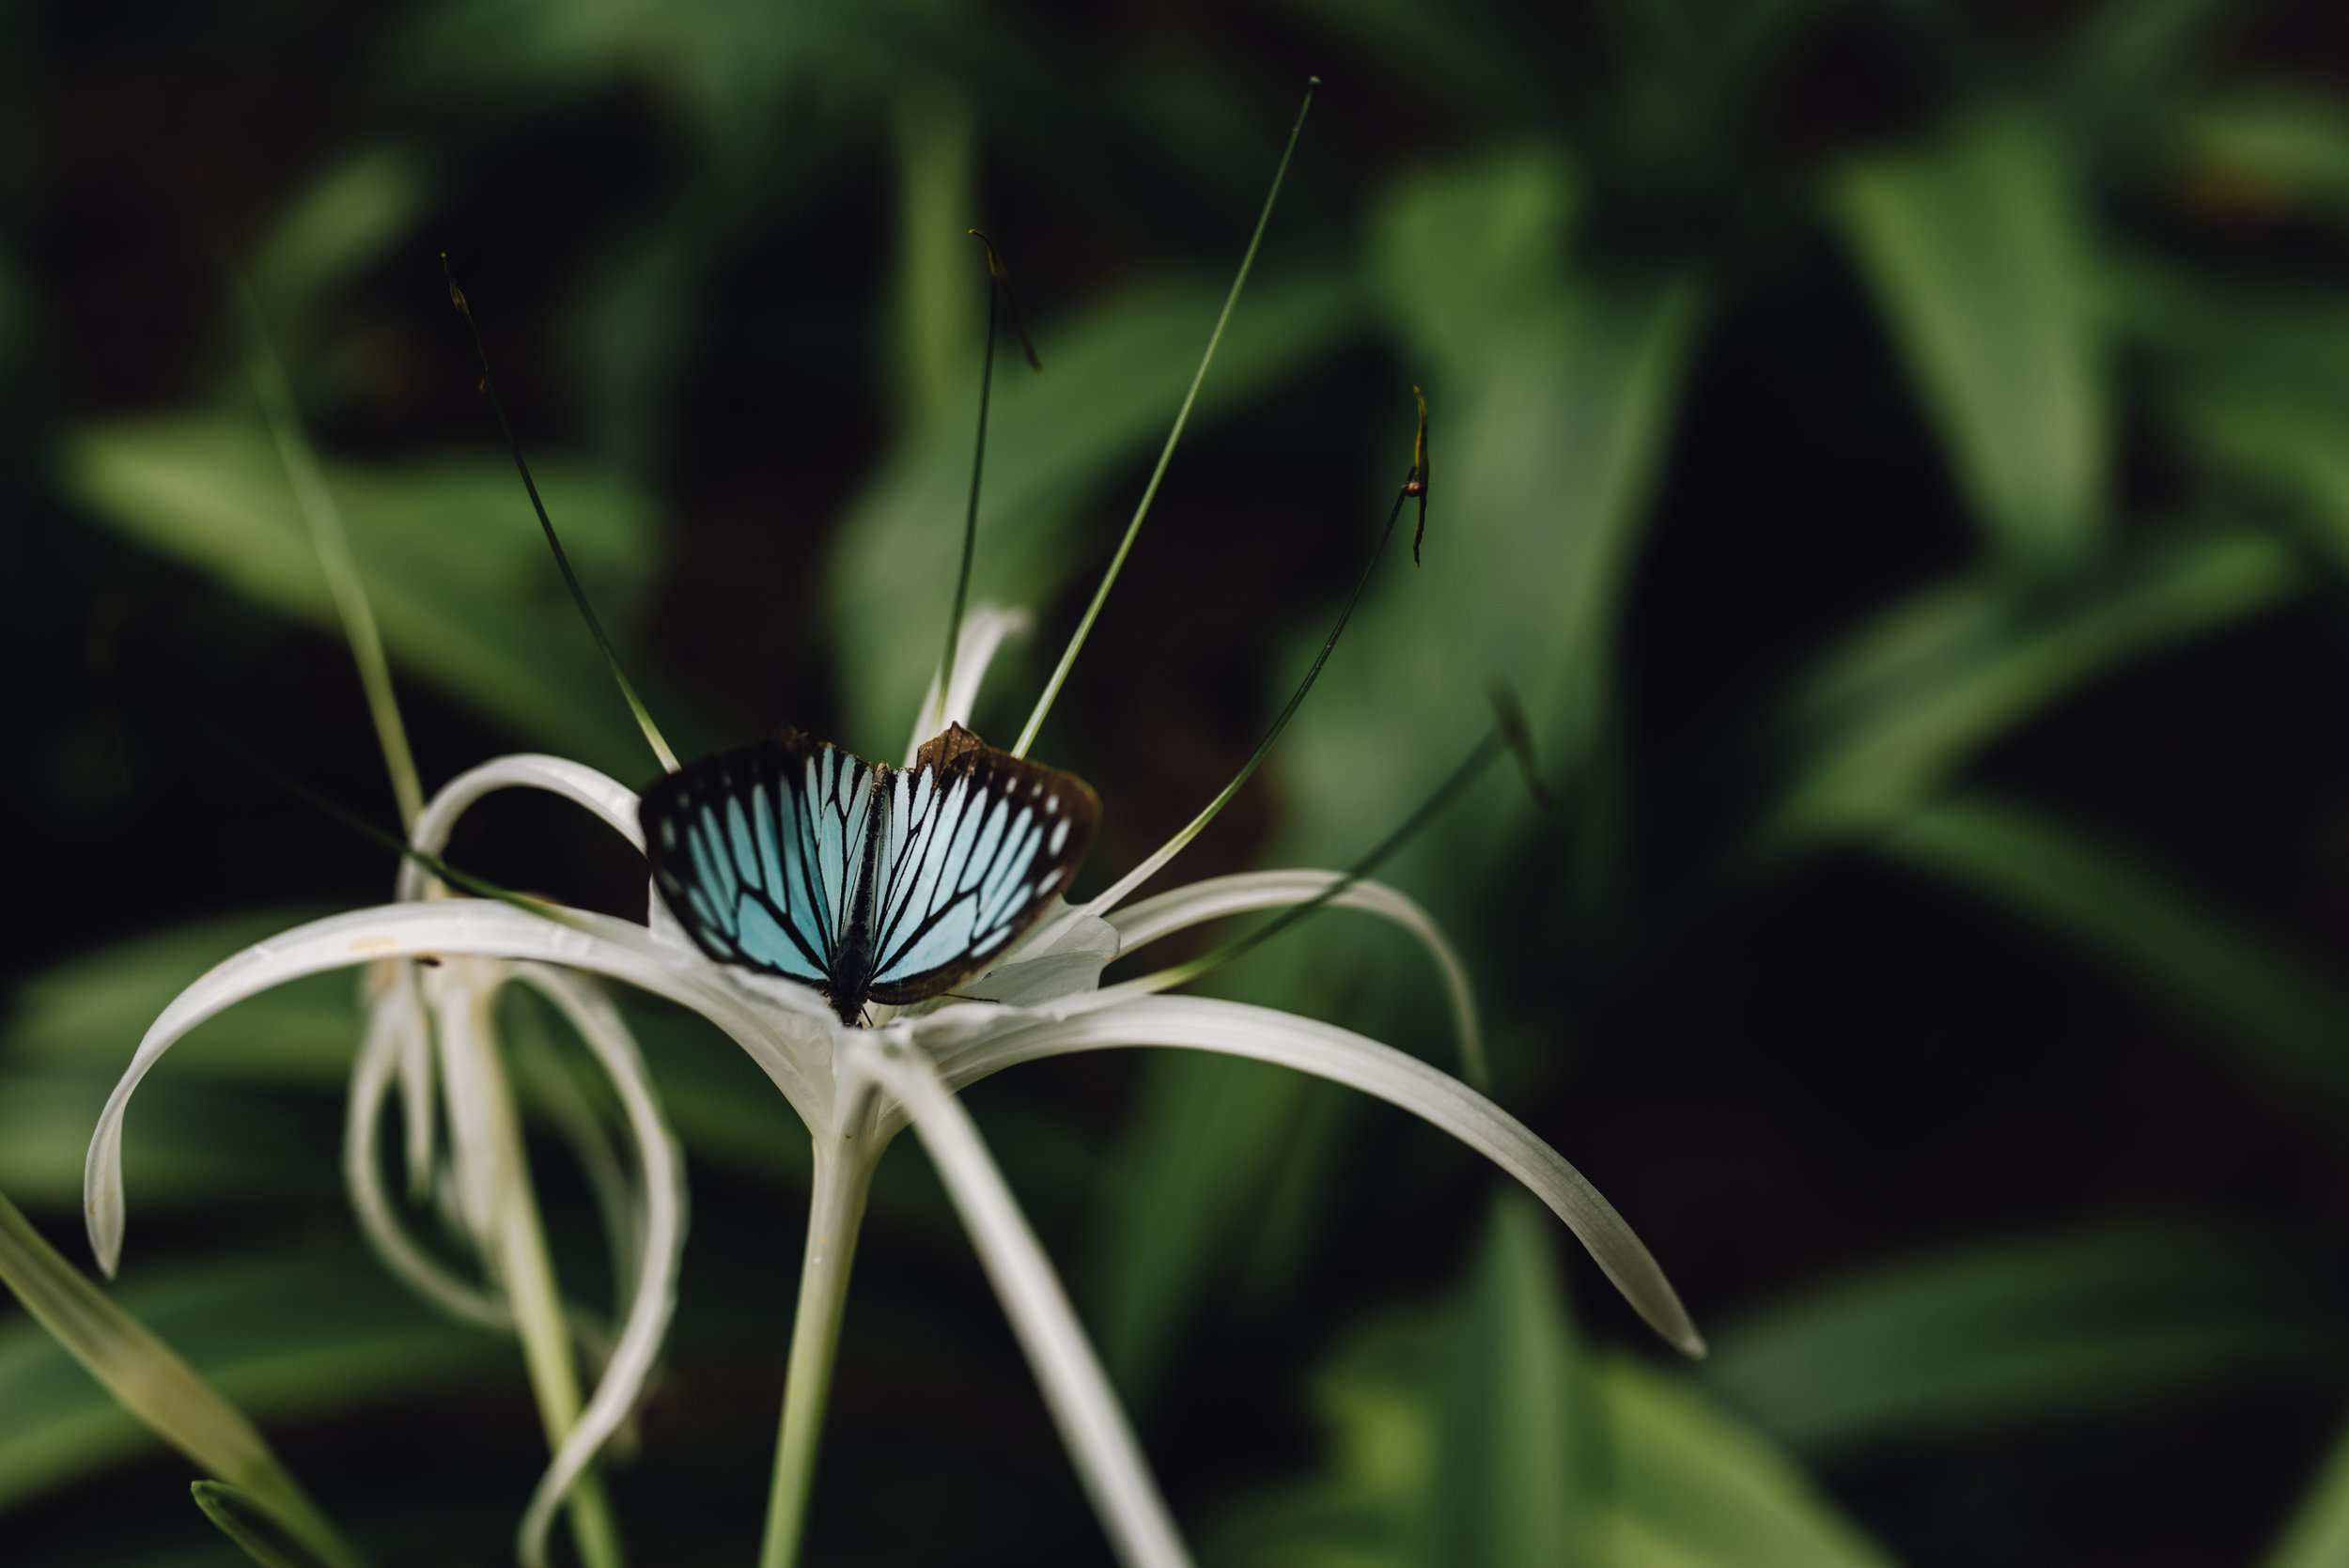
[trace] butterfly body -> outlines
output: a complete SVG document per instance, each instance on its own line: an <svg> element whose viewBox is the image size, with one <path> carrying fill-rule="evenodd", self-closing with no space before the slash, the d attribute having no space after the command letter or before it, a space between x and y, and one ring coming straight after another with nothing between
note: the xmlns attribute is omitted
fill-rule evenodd
<svg viewBox="0 0 2349 1568"><path fill-rule="evenodd" d="M921 748L911 768L872 764L798 732L707 759L659 781L645 795L640 811L656 885L689 936L709 957L818 986L844 1022L855 1023L868 1000L896 1006L936 996L988 967L1055 904L1074 875L1097 817L1097 801L1082 781L992 749L957 724Z"/></svg>

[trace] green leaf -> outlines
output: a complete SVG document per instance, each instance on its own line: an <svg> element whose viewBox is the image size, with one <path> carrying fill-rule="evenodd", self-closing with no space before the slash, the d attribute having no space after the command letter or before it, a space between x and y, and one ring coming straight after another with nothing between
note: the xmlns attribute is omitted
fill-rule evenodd
<svg viewBox="0 0 2349 1568"><path fill-rule="evenodd" d="M361 148L331 166L287 208L255 254L251 267L252 286L265 306L280 348L291 359L302 360L318 341L333 294L404 236L422 217L434 187L419 159L407 148L380 143Z"/></svg>
<svg viewBox="0 0 2349 1568"><path fill-rule="evenodd" d="M234 1481L261 1498L327 1561L349 1568L357 1560L309 1501L244 1415L149 1330L65 1262L4 1196L0 1196L0 1278L51 1338L51 1350L69 1355L119 1404L113 1412L135 1419L198 1465ZM31 1400L23 1397L27 1370L38 1371L39 1359L8 1342L28 1336L30 1330L0 1330L0 1389L14 1395L0 1401L0 1500L23 1487L25 1473L54 1482L71 1455L34 1449L12 1466L8 1461L40 1411L38 1386ZM57 1447L70 1451L74 1435L51 1429Z"/></svg>
<svg viewBox="0 0 2349 1568"><path fill-rule="evenodd" d="M1382 300L1429 402L1433 463L1423 568L1395 564L1372 583L1349 632L1277 753L1294 824L1281 853L1307 863L1343 863L1404 818L1489 725L1486 685L1503 672L1521 693L1546 768L1574 780L1612 719L1615 647L1652 492L1704 309L1694 275L1666 271L1583 276L1571 257L1578 180L1555 152L1513 151L1413 176L1389 194L1378 213L1377 274ZM1522 788L1496 775L1480 800L1442 821L1384 874L1447 913L1515 842L1491 829L1495 814L1519 809ZM1410 457L1411 408L1397 387L1391 458L1397 477Z"/></svg>
<svg viewBox="0 0 2349 1568"><path fill-rule="evenodd" d="M2071 563L2094 552L2104 528L2110 411L2085 229L2061 147L2028 118L2011 115L1971 119L1932 147L1857 163L1835 185L1834 207L1948 449L1960 484L2002 558L2031 568Z"/></svg>
<svg viewBox="0 0 2349 1568"><path fill-rule="evenodd" d="M1885 1552L1840 1514L1789 1455L1688 1384L1635 1362L1618 1359L1607 1365L1604 1414L1613 1444L1608 1459L1616 1476L1612 1499L1610 1568L1890 1568Z"/></svg>
<svg viewBox="0 0 2349 1568"><path fill-rule="evenodd" d="M1129 292L1037 340L1044 374L1004 371L997 376L972 599L1040 609L1065 579L1116 536L1081 543L1073 534L1103 486L1162 442L1222 303L1223 286L1166 286ZM865 754L893 755L901 750L936 660L954 585L972 454L970 411L950 409L946 417L909 437L847 521L831 578L831 598L849 714ZM1194 411L1194 439L1206 422L1237 411L1345 340L1360 325L1360 296L1346 277L1266 278L1242 301ZM1156 527L1183 527L1183 465L1178 452Z"/></svg>
<svg viewBox="0 0 2349 1568"><path fill-rule="evenodd" d="M535 741L630 778L647 770L642 742L574 609L565 598L519 479L502 458L422 460L386 469L328 464L326 474L394 661ZM278 459L259 421L199 416L85 428L66 444L64 484L76 501L130 536L215 577L228 587L278 612L341 634L322 572ZM624 626L647 579L652 540L650 508L640 496L577 465L543 462L534 471L576 566L609 621Z"/></svg>
<svg viewBox="0 0 2349 1568"><path fill-rule="evenodd" d="M283 909L202 921L113 944L66 960L23 982L15 994L0 1041L0 1059L81 1076L108 1076L126 1066L147 1028L178 994L212 966L250 945L322 913L314 909ZM161 1083L179 1073L338 1088L347 1082L361 1027L356 985L348 972L299 980L249 1000L197 1027L173 1053Z"/></svg>
<svg viewBox="0 0 2349 1568"><path fill-rule="evenodd" d="M163 1082L144 1092L125 1134L124 1165L144 1203L179 1209L229 1198L303 1202L313 1198L312 1184L332 1179L333 1158L312 1129L317 1116L231 1093ZM31 1206L80 1212L88 1141L114 1080L100 1076L0 1072L0 1187Z"/></svg>
<svg viewBox="0 0 2349 1568"><path fill-rule="evenodd" d="M1940 788L1968 755L2116 666L2269 609L2301 585L2302 575L2291 551L2268 535L2239 531L2159 538L2109 558L2086 578L2044 587L1993 572L1931 589L1892 609L1816 662L1778 718L1771 746L1785 772L1782 792L1758 835L1765 852L1892 827Z"/></svg>
<svg viewBox="0 0 2349 1568"><path fill-rule="evenodd" d="M150 1272L118 1291L119 1309L51 1253L56 1288L135 1342L151 1340L142 1322L178 1349L172 1362L190 1382L201 1375L204 1396L185 1395L189 1411L214 1411L225 1434L237 1430L239 1408L264 1421L413 1400L451 1389L512 1383L517 1400L526 1397L510 1351L497 1339L449 1325L412 1301L370 1260L354 1257L340 1263L315 1256L228 1259ZM32 1323L0 1324L0 1508L152 1452L157 1438L77 1366L62 1346ZM183 1442L175 1429L165 1435L206 1469L276 1500L233 1455L224 1461L203 1429ZM157 1378L164 1391L183 1385Z"/></svg>
<svg viewBox="0 0 2349 1568"><path fill-rule="evenodd" d="M331 1568L331 1560L309 1549L299 1533L257 1498L241 1488L211 1479L191 1483L192 1497L208 1518L263 1568Z"/></svg>
<svg viewBox="0 0 2349 1568"><path fill-rule="evenodd" d="M2349 1367L2344 1290L2337 1270L2310 1262L2303 1250L2216 1233L2122 1231L2010 1242L1872 1269L1858 1278L1820 1289L1719 1334L1703 1379L1724 1399L1781 1439L1812 1455L1856 1451L1887 1439L2102 1417L2195 1387L2221 1387L2255 1371L2295 1379Z"/></svg>
<svg viewBox="0 0 2349 1568"><path fill-rule="evenodd" d="M1887 1558L1821 1496L1795 1460L1685 1380L1622 1359L1593 1360L1579 1346L1558 1289L1559 1266L1553 1229L1526 1204L1502 1203L1461 1289L1431 1312L1383 1319L1353 1332L1317 1382L1317 1399L1331 1442L1324 1472L1274 1487L1229 1511L1202 1539L1202 1560L1217 1568L1461 1568L1465 1565L1603 1563L1614 1568L1890 1568Z"/></svg>
<svg viewBox="0 0 2349 1568"><path fill-rule="evenodd" d="M2161 403L2209 467L2287 505L2339 569L2349 569L2349 463L2337 434L2349 412L2349 299L2267 289L2256 294L2217 287L2173 270L2140 263L2118 274L2115 307L2132 334L2151 349Z"/></svg>
<svg viewBox="0 0 2349 1568"><path fill-rule="evenodd" d="M1468 1285L1465 1306L1440 1352L1432 1525L1442 1561L1463 1568L1556 1568L1594 1560L1589 1505L1596 1494L1591 1388L1566 1312L1548 1214L1513 1193L1499 1199Z"/></svg>
<svg viewBox="0 0 2349 1568"><path fill-rule="evenodd" d="M2187 90L2180 79L2220 45L2210 35L2249 9L2232 0L2106 0L2091 9L2059 61L2060 76L2052 98L2068 122L2105 140L2115 131L2134 131L2170 108Z"/></svg>
<svg viewBox="0 0 2349 1568"><path fill-rule="evenodd" d="M2264 1560L2264 1568L2340 1568L2349 1561L2349 1432L2343 1433L2294 1512L2274 1551Z"/></svg>
<svg viewBox="0 0 2349 1568"><path fill-rule="evenodd" d="M1966 888L2110 965L2131 983L2198 1013L2228 1041L2256 1053L2253 1063L2295 1088L2313 1084L2349 1102L2349 1001L2123 852L2018 803L1973 795L1946 800L1918 808L1872 843L1880 853Z"/></svg>
<svg viewBox="0 0 2349 1568"><path fill-rule="evenodd" d="M1134 1123L1116 1149L1093 1218L1095 1271L1088 1312L1105 1365L1127 1402L1141 1408L1152 1403L1181 1334L1217 1287L1263 1207L1310 1092L1310 1079L1283 1069L1205 1053L1155 1052L1145 1068Z"/></svg>
<svg viewBox="0 0 2349 1568"><path fill-rule="evenodd" d="M2303 208L2349 223L2349 115L2333 100L2271 89L2255 95L2234 96L2198 106L2186 115L2175 133L2175 152L2192 186L2248 208Z"/></svg>

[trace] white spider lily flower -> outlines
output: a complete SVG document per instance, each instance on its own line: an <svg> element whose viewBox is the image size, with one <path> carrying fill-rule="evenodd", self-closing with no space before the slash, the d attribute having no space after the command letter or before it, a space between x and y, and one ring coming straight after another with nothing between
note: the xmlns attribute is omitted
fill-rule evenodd
<svg viewBox="0 0 2349 1568"><path fill-rule="evenodd" d="M85 1203L93 1249L110 1274L122 1249L121 1125L132 1090L163 1053L191 1028L238 1001L306 973L377 965L369 1027L354 1070L348 1163L361 1220L395 1270L456 1315L490 1325L512 1320L507 1298L459 1281L402 1234L381 1190L373 1128L396 1078L411 1085L437 1068L449 1110L458 1205L470 1231L493 1237L501 1214L495 1151L473 1151L482 1085L468 1083L467 1022L506 982L536 987L569 1017L620 1088L646 1181L637 1286L601 1381L534 1496L521 1532L520 1558L537 1568L555 1507L634 1404L668 1318L684 1219L678 1161L625 1027L582 973L621 982L699 1012L750 1053L808 1126L814 1144L814 1188L768 1539L797 1543L855 1240L875 1163L894 1135L910 1125L930 1153L1008 1314L1085 1486L1123 1562L1158 1568L1190 1561L1140 1449L1058 1280L954 1092L1003 1067L1043 1057L1139 1045L1216 1051L1289 1066L1376 1094L1462 1140L1532 1190L1572 1230L1639 1312L1672 1344L1700 1355L1703 1343L1653 1257L1598 1192L1547 1143L1469 1084L1397 1049L1331 1025L1242 1002L1159 993L1149 978L1101 989L1104 966L1166 935L1236 911L1330 899L1398 923L1429 951L1449 995L1471 1077L1483 1077L1475 1015L1462 964L1423 909L1395 890L1321 870L1215 877L1118 910L1067 908L956 995L863 1028L842 1024L817 990L707 958L649 889L646 924L571 908L542 915L498 901L443 897L413 861L402 863L397 902L318 920L258 943L202 976L155 1020L102 1113L87 1159ZM600 773L565 759L527 754L496 758L450 782L416 819L415 847L437 855L464 809L498 788L536 788L576 801L643 850L635 794ZM443 1022L440 1062L417 1048L428 1011ZM943 721L966 719L976 677L949 692ZM420 987L411 959L440 960Z"/></svg>

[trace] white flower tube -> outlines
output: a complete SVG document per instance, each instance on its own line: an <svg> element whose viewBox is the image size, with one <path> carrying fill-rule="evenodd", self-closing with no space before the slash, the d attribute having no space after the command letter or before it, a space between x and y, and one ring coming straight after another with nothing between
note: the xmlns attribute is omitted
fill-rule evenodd
<svg viewBox="0 0 2349 1568"><path fill-rule="evenodd" d="M1190 1560L1122 1409L1054 1271L965 1110L905 1026L864 1033L845 1055L844 1073L865 1077L887 1088L903 1107L938 1170L1033 1368L1052 1417L1121 1562L1128 1568L1188 1568Z"/></svg>
<svg viewBox="0 0 2349 1568"><path fill-rule="evenodd" d="M1191 997L1152 997L1081 1012L1095 998L1080 996L1038 1012L1063 1011L1063 1018L1021 1027L972 1028L982 1020L955 1018L967 1008L947 1009L935 1017L939 1073L955 1090L1017 1063L1080 1051L1145 1046L1208 1050L1286 1065L1361 1090L1414 1113L1480 1152L1532 1190L1569 1227L1632 1306L1665 1339L1692 1357L1704 1354L1704 1343L1654 1257L1605 1198L1557 1152L1498 1106L1462 1082L1399 1050L1337 1027L1244 1003Z"/></svg>

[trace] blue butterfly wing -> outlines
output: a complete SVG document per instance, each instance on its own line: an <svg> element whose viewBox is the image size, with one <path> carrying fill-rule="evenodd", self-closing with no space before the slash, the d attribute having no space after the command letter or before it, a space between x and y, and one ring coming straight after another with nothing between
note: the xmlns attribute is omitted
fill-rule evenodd
<svg viewBox="0 0 2349 1568"><path fill-rule="evenodd" d="M1058 900L1078 869L1098 817L1097 800L1081 780L989 748L957 726L924 747L912 768L889 773L875 901L875 970L869 993L877 1001L898 1005L939 994L993 962Z"/></svg>
<svg viewBox="0 0 2349 1568"><path fill-rule="evenodd" d="M665 777L646 792L640 810L653 876L665 902L693 940L708 956L820 986L828 985L863 862L863 848L875 811L882 806L874 768L847 753L793 732L781 739L720 754Z"/></svg>

